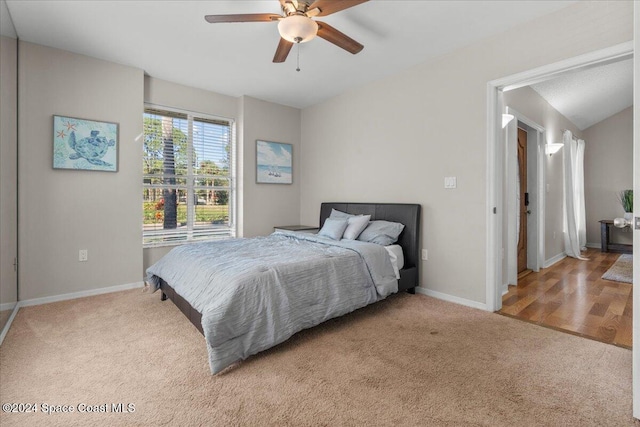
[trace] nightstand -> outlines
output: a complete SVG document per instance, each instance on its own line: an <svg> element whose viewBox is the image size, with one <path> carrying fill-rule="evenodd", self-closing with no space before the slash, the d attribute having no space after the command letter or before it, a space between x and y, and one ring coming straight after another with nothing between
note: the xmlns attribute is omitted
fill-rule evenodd
<svg viewBox="0 0 640 427"><path fill-rule="evenodd" d="M315 234L319 231L319 228L313 226L299 225L288 225L286 226L275 226L273 231L279 231L284 233L299 232Z"/></svg>

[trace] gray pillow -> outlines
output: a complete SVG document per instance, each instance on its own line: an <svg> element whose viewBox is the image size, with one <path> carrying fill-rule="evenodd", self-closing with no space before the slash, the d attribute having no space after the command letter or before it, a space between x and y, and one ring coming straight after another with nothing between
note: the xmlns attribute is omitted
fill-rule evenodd
<svg viewBox="0 0 640 427"><path fill-rule="evenodd" d="M357 240L379 244L385 246L395 243L405 226L401 223L379 220L370 222L368 226L362 232L358 237Z"/></svg>
<svg viewBox="0 0 640 427"><path fill-rule="evenodd" d="M327 218L322 228L318 233L318 235L327 237L334 240L341 240L343 234L348 224L348 218Z"/></svg>
<svg viewBox="0 0 640 427"><path fill-rule="evenodd" d="M347 218L355 216L356 215L349 214L332 208L332 210L329 218Z"/></svg>

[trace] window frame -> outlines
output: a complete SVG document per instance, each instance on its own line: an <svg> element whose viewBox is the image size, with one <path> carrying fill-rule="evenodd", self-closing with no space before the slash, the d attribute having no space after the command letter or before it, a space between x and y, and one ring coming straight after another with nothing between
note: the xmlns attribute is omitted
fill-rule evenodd
<svg viewBox="0 0 640 427"><path fill-rule="evenodd" d="M196 190L203 187L197 184L198 175L194 173L194 145L193 136L194 122L226 122L229 127L229 175L220 175L220 178L228 179L228 214L229 218L228 233L222 236L215 236L215 233L206 238L197 238L198 230L194 228L195 212L194 208L196 204L193 197L186 196L187 211L186 229L183 234L187 237L179 240L165 240L173 235L178 239L181 233L173 232L165 233L166 237L160 237L164 234L160 230L144 231L144 210L142 217L142 238L143 248L150 248L172 246L208 241L235 238L238 232L237 221L237 156L236 123L235 119L191 110L187 110L150 103L144 103L143 122L146 114L152 114L161 115L165 113L167 117L178 118L185 115L188 122L187 149L187 174L182 176L186 181L185 185L173 184L158 185L160 184L144 183L148 177L160 177L164 179L164 174L144 174L144 161L143 164L142 179L143 195L146 188L165 188L169 186L186 188L187 194L196 195ZM145 134L143 125L142 139L143 143L142 149L143 159L145 158L144 143ZM147 241L150 236L159 237L160 241ZM211 191L222 189L211 185ZM202 228L199 230L210 230L210 228ZM142 201L146 201L143 196Z"/></svg>

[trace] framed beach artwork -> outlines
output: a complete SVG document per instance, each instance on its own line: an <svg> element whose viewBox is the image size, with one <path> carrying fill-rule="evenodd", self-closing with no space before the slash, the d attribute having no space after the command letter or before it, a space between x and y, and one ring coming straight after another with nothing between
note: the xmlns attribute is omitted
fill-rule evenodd
<svg viewBox="0 0 640 427"><path fill-rule="evenodd" d="M273 142L258 140L256 142L256 183L282 184L292 184L292 144Z"/></svg>
<svg viewBox="0 0 640 427"><path fill-rule="evenodd" d="M118 172L118 123L113 123L54 115L53 126L53 169L65 169Z"/></svg>

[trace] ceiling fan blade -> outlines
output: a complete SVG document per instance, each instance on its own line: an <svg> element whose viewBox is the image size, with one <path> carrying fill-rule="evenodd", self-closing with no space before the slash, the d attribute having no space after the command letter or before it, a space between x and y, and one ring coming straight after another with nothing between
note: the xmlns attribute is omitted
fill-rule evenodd
<svg viewBox="0 0 640 427"><path fill-rule="evenodd" d="M224 23L247 22L269 22L276 21L282 18L282 16L277 14L267 13L261 14L243 14L221 15L206 15L205 20L210 23Z"/></svg>
<svg viewBox="0 0 640 427"><path fill-rule="evenodd" d="M293 45L293 43L281 38L274 56L273 61L275 63L281 63L285 61Z"/></svg>
<svg viewBox="0 0 640 427"><path fill-rule="evenodd" d="M363 3L369 0L317 0L309 6L307 10L312 10L316 8L320 9L320 13L317 14L317 16L326 16L339 11L356 6Z"/></svg>
<svg viewBox="0 0 640 427"><path fill-rule="evenodd" d="M317 21L318 27L317 37L318 36L353 54L359 53L364 47L364 46L348 36L327 24L323 22Z"/></svg>

